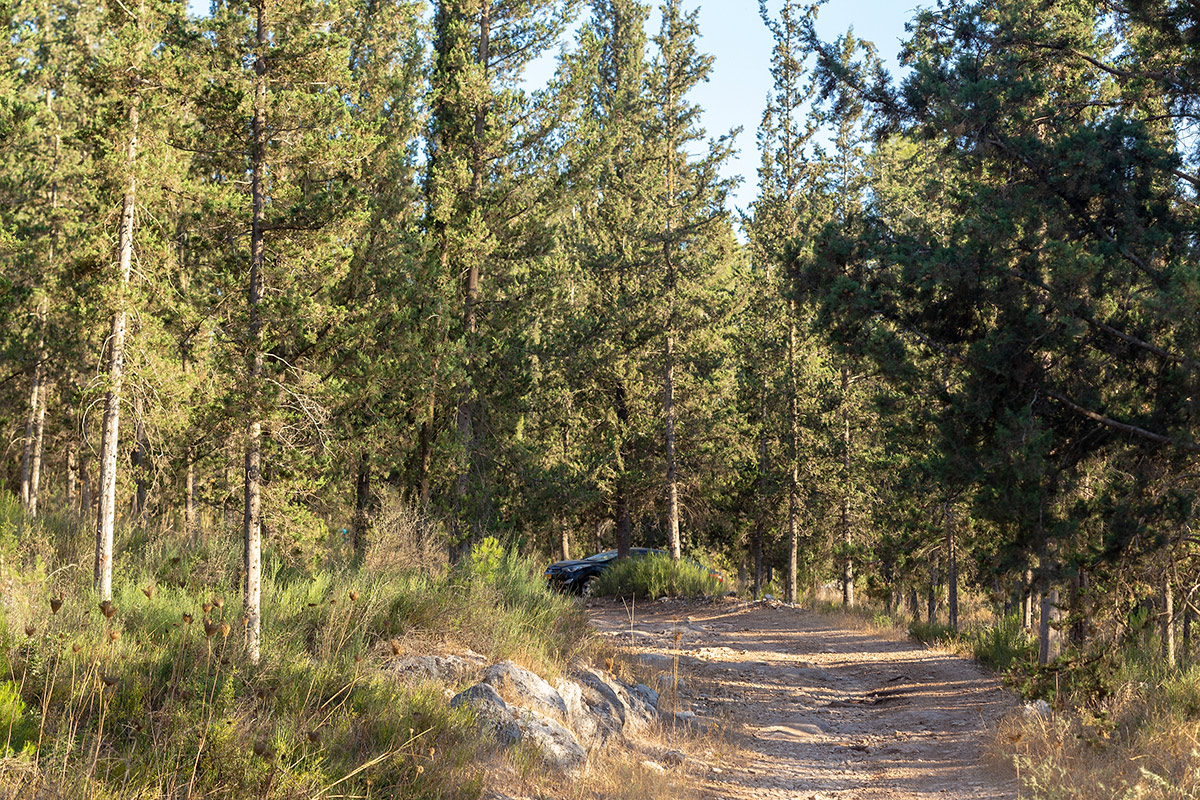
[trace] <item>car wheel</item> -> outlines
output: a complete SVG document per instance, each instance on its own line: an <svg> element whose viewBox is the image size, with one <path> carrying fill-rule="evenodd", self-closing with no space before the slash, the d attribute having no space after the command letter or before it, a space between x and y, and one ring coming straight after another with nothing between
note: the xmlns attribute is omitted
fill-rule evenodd
<svg viewBox="0 0 1200 800"><path fill-rule="evenodd" d="M580 588L580 595L585 598L590 598L594 596L595 584L598 577L593 575L584 579Z"/></svg>

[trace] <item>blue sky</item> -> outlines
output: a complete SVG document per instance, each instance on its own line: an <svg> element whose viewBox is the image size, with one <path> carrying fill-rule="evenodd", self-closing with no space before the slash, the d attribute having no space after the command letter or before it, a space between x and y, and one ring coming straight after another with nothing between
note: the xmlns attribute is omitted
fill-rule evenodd
<svg viewBox="0 0 1200 800"><path fill-rule="evenodd" d="M771 39L759 16L757 0L685 0L685 8L700 8L701 51L716 57L709 82L698 88L691 98L705 110L704 123L709 136L717 136L740 126L743 130L737 139L738 152L727 166L725 175L745 178L732 199L735 205L743 210L756 196L756 171L759 162L755 134L770 85L769 67ZM852 26L857 36L875 43L881 55L895 74L896 58L905 35L904 24L914 16L918 0L828 0L818 19L818 30L824 38L832 39ZM554 69L554 54L549 54L532 68L528 78L534 86L545 81ZM207 14L208 0L188 0L190 13ZM656 14L650 24L656 33L658 23ZM768 0L770 6L776 9L779 0ZM933 0L923 0L920 4L928 5Z"/></svg>
<svg viewBox="0 0 1200 800"><path fill-rule="evenodd" d="M705 109L705 125L711 137L739 126L744 129L737 140L739 152L727 169L727 174L744 176L744 180L734 199L734 204L743 209L756 197L756 171L759 163L755 135L771 83L769 71L771 39L759 16L757 0L701 0L700 7L701 50L716 57L710 82L694 91L693 99ZM853 26L856 36L873 42L895 77L897 70L897 56L905 36L904 24L913 17L918 7L932 5L932 0L917 3L912 0L830 0L821 10L816 27L823 38L832 39ZM772 9L779 4L768 1Z"/></svg>

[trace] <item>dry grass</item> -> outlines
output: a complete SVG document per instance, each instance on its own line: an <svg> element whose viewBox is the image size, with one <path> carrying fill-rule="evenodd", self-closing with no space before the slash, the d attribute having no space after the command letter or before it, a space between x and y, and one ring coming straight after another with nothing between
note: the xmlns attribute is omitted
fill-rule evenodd
<svg viewBox="0 0 1200 800"><path fill-rule="evenodd" d="M1200 797L1200 720L1178 695L1189 692L1194 700L1198 676L1180 672L1157 685L1128 681L1098 709L1038 715L1018 710L1003 720L987 745L992 761L1017 767L1026 797L1050 800L1193 800Z"/></svg>

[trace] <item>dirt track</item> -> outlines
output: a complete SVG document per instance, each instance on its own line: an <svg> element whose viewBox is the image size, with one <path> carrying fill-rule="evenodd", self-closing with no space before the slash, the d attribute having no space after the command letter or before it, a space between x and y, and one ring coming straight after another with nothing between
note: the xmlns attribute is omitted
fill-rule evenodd
<svg viewBox="0 0 1200 800"><path fill-rule="evenodd" d="M596 628L626 649L674 656L678 646L682 709L692 709L700 718L730 722L740 754L721 763L699 765L705 776L702 797L735 800L912 800L928 798L970 798L974 800L1007 800L1017 796L1015 779L980 761L980 744L985 728L1011 707L1014 701L992 676L969 661L903 641L838 626L832 618L783 606L739 603L683 606L660 602L635 607L631 624L630 611L620 603L594 602L588 607Z"/></svg>

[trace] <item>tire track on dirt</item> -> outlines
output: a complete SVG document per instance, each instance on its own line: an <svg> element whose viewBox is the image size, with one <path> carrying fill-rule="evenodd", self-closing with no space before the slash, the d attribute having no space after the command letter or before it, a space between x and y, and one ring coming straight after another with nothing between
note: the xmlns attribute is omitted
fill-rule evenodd
<svg viewBox="0 0 1200 800"><path fill-rule="evenodd" d="M594 626L620 648L638 655L678 656L682 681L679 704L702 719L732 722L738 754L725 762L704 765L703 796L732 800L919 800L930 798L963 798L967 800L1009 800L1017 796L1015 779L981 762L980 747L985 730L1016 702L989 673L970 661L907 641L840 627L833 618L774 603L726 602L687 606L663 601L629 609L619 603L600 601L588 604Z"/></svg>

